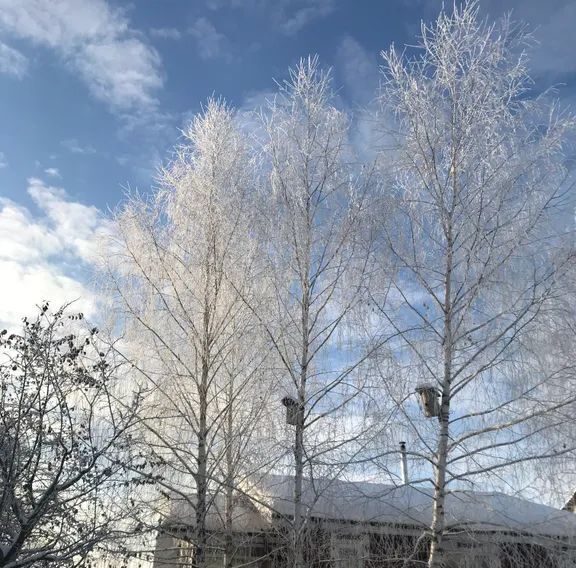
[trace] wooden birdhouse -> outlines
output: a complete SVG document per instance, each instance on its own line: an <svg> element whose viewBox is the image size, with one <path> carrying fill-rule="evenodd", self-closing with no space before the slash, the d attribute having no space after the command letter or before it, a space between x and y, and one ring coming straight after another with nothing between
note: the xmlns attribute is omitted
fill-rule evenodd
<svg viewBox="0 0 576 568"><path fill-rule="evenodd" d="M281 402L285 406L286 410L286 423L290 425L298 425L299 405L297 401L293 398L288 396L283 398Z"/></svg>
<svg viewBox="0 0 576 568"><path fill-rule="evenodd" d="M432 417L440 417L440 406L439 393L435 386L428 384L423 384L416 387L416 392L420 397L421 405L425 416L429 418Z"/></svg>

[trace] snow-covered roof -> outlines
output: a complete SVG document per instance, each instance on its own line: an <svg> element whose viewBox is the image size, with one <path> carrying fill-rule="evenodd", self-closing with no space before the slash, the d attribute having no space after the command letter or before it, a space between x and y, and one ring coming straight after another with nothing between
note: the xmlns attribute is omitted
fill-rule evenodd
<svg viewBox="0 0 576 568"><path fill-rule="evenodd" d="M237 532L253 531L258 532L269 528L269 522L247 497L241 497L236 499L232 517L232 529ZM196 522L195 504L196 500L193 494L187 500L177 496L171 499L170 512L164 523L169 525L186 526L194 526ZM206 525L209 530L217 531L222 529L225 512L225 503L222 495L217 495L210 503L206 520Z"/></svg>
<svg viewBox="0 0 576 568"><path fill-rule="evenodd" d="M303 500L310 515L322 518L376 523L409 525L422 528L430 526L432 518L432 489L407 485L398 487L374 483L323 479L315 480L305 479L303 487ZM520 532L547 536L576 537L576 515L571 513L498 492L480 492L460 490L449 493L445 507L447 528L466 528L479 531ZM282 515L293 515L293 477L272 475L264 477L255 482L252 489L270 509Z"/></svg>

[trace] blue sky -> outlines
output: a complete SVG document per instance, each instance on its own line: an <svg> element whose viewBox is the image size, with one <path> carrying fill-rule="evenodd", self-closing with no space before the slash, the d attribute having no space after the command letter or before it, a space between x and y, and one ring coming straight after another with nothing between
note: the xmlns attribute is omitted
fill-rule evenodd
<svg viewBox="0 0 576 568"><path fill-rule="evenodd" d="M332 66L342 103L353 109L369 103L378 82L379 53L393 42L398 46L413 44L421 19L432 21L443 3L438 0L132 0L0 0L0 298L0 322L12 325L27 306L52 297L56 302L82 296L86 312L95 309L85 280L94 257L94 236L107 228L103 212L117 204L126 186L147 190L151 186L156 165L168 156L169 148L178 141L178 129L211 94L223 95L233 105L249 108L274 88L273 79L284 79L288 67L310 53L318 54L325 65ZM487 0L481 4L484 13L494 18L509 10L533 29L539 44L533 55L532 72L537 84L559 86L559 97L569 105L576 97L576 2L569 0Z"/></svg>

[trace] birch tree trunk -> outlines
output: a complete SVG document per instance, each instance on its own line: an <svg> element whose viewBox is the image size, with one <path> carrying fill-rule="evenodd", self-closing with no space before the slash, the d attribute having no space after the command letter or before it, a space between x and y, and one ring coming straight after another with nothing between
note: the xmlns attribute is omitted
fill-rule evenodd
<svg viewBox="0 0 576 568"><path fill-rule="evenodd" d="M442 540L445 524L446 473L448 448L450 435L449 428L452 374L453 356L452 313L452 281L453 259L452 217L451 212L445 222L447 249L445 271L444 294L444 301L443 368L441 388L438 442L435 458L434 473L434 490L432 514L430 551L428 564L431 568L435 566L442 566L443 553Z"/></svg>
<svg viewBox="0 0 576 568"><path fill-rule="evenodd" d="M198 411L199 415L197 438L197 471L195 475L196 487L196 514L194 560L194 568L203 568L206 563L207 535L206 527L208 482L207 478L208 464L207 440L208 436L207 427L208 401L208 378L209 370L208 349L206 348L202 358L202 367L198 401L199 405ZM208 328L209 318L205 314L204 321L204 337L209 337Z"/></svg>
<svg viewBox="0 0 576 568"><path fill-rule="evenodd" d="M234 541L233 532L233 518L234 504L233 500L234 496L233 490L234 484L235 462L233 452L233 447L231 443L227 443L225 449L225 457L226 473L224 477L225 483L225 518L224 523L225 539L224 560L223 562L224 568L231 568L233 565ZM232 440L234 431L234 425L233 420L234 416L231 406L227 410L225 440ZM234 383L230 379L228 391L228 398L231 402L234 397Z"/></svg>

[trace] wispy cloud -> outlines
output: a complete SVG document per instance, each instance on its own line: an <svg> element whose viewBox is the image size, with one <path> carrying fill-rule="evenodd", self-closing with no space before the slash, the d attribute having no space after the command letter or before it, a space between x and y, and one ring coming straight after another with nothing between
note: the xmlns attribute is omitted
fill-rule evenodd
<svg viewBox="0 0 576 568"><path fill-rule="evenodd" d="M0 169L2 169L8 167L8 163L6 157L4 153L0 151Z"/></svg>
<svg viewBox="0 0 576 568"><path fill-rule="evenodd" d="M200 17L193 22L190 26L183 30L175 28L154 28L150 29L150 35L159 39L178 41L188 37L193 39L196 45L197 51L201 59L208 60L215 59L223 57L228 58L230 54L228 46L229 42L225 35L218 31L212 22L205 17Z"/></svg>
<svg viewBox="0 0 576 568"><path fill-rule="evenodd" d="M53 49L84 81L94 96L108 104L116 112L129 112L157 106L156 93L163 85L160 57L153 47L147 44L141 35L131 28L128 20L123 12L110 6L105 0L4 0L0 0L0 30L11 36L29 40L38 45Z"/></svg>
<svg viewBox="0 0 576 568"><path fill-rule="evenodd" d="M185 34L177 28L152 28L149 30L150 36L163 39L177 40L181 39Z"/></svg>
<svg viewBox="0 0 576 568"><path fill-rule="evenodd" d="M232 8L255 11L266 14L276 29L287 35L294 35L310 24L331 14L336 8L336 0L206 0L206 4L209 9L216 10Z"/></svg>
<svg viewBox="0 0 576 568"><path fill-rule="evenodd" d="M71 153L73 154L88 155L95 154L96 150L93 146L89 145L81 144L75 137L70 139L61 140L60 145Z"/></svg>
<svg viewBox="0 0 576 568"><path fill-rule="evenodd" d="M379 77L378 60L376 54L370 54L366 50L359 42L350 36L346 36L342 40L336 53L337 65L336 69L341 76L349 95L354 102L364 104L370 101L375 95Z"/></svg>
<svg viewBox="0 0 576 568"><path fill-rule="evenodd" d="M0 73L12 75L18 78L22 78L26 74L28 67L28 60L22 53L0 41Z"/></svg>
<svg viewBox="0 0 576 568"><path fill-rule="evenodd" d="M282 31L288 35L293 35L297 33L312 22L318 19L326 17L334 11L335 7L335 0L308 0L305 5L290 12L290 5L287 6L286 19L281 24Z"/></svg>
<svg viewBox="0 0 576 568"><path fill-rule="evenodd" d="M196 20L193 25L189 28L188 33L195 39L200 57L205 60L214 59L227 54L226 45L226 37L222 34L218 32L214 26L208 19L201 17Z"/></svg>
<svg viewBox="0 0 576 568"><path fill-rule="evenodd" d="M382 135L376 131L374 121L366 110L370 108L375 98L379 79L378 58L377 54L368 52L358 41L349 36L345 36L342 40L336 53L336 63L335 68L339 81L343 83L347 101L353 108L353 123L351 131L351 142L355 152L365 160L372 159L379 144L378 138Z"/></svg>

